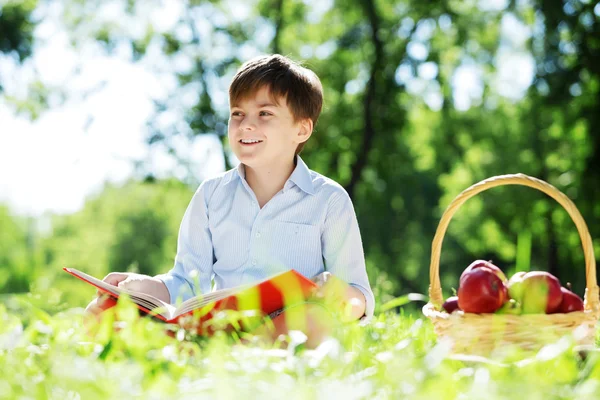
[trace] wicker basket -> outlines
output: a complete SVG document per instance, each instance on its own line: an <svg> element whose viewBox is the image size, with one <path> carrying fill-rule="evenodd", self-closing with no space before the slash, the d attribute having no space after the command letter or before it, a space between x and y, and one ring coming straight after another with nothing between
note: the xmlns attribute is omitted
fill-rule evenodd
<svg viewBox="0 0 600 400"><path fill-rule="evenodd" d="M596 279L596 269L592 241L585 222L573 202L561 192L551 185L541 180L521 174L492 177L471 186L458 195L451 203L445 211L438 226L432 245L429 294L430 302L423 307L423 313L432 321L436 335L441 339L445 338L452 348L453 353L488 355L500 353L514 345L525 351L534 351L570 333L578 344L593 346L599 314L599 291ZM585 258L586 286L584 301L584 311L564 314L530 314L522 315L500 314L476 314L459 311L449 314L442 310L441 305L443 300L439 274L439 264L442 242L448 225L453 215L465 201L481 192L490 188L504 185L522 185L538 189L553 198L564 207L574 221L581 239Z"/></svg>

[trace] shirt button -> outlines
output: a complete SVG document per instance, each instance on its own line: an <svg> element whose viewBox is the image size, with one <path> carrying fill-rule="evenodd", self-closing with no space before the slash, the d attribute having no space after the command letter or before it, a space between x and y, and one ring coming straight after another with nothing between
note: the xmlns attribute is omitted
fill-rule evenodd
<svg viewBox="0 0 600 400"><path fill-rule="evenodd" d="M252 265L256 265L257 263L258 262L254 259L253 261L252 259Z"/></svg>
<svg viewBox="0 0 600 400"><path fill-rule="evenodd" d="M260 238L261 236L261 235L258 231L255 235L256 238Z"/></svg>

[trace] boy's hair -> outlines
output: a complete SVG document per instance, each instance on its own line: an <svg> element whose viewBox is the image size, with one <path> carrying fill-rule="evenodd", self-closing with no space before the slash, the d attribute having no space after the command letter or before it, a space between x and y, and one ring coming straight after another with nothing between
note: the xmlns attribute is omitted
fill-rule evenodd
<svg viewBox="0 0 600 400"><path fill-rule="evenodd" d="M314 127L322 110L323 98L322 84L314 72L279 54L268 56L261 56L248 61L242 65L235 75L229 87L229 100L231 105L237 104L241 101L253 95L259 90L266 86L276 102L280 99L284 99L287 103L295 122L305 118L311 118ZM299 154L305 143L300 143L295 154Z"/></svg>

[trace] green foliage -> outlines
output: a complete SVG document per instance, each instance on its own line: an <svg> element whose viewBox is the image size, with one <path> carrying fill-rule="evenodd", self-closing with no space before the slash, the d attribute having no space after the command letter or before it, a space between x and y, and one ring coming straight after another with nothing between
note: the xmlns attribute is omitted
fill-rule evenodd
<svg viewBox="0 0 600 400"><path fill-rule="evenodd" d="M177 236L180 222L193 193L188 187L177 181L159 181L148 183L131 181L122 186L106 185L103 190L94 197L87 200L82 210L74 214L54 217L52 234L43 241L45 260L43 277L37 281L36 293L42 292L52 287L64 289L72 285L72 279L62 272L62 267L73 267L101 277L112 271L138 272L153 275L168 271L172 266L176 250ZM91 297L94 293L75 293L64 290L66 297L62 300L68 302L80 302Z"/></svg>
<svg viewBox="0 0 600 400"><path fill-rule="evenodd" d="M176 135L214 134L221 138L226 161L231 158L226 144L227 84L238 65L253 54L275 51L302 60L321 77L326 98L323 113L302 155L311 168L337 180L348 189L357 211L371 280L382 297L410 292L425 293L428 285L431 243L442 212L463 189L490 176L520 172L546 180L574 200L587 222L593 239L600 236L600 138L600 73L597 6L592 2L509 2L503 7L483 2L447 0L432 3L407 0L345 2L335 1L316 7L301 1L260 0L247 2L242 14L232 13L230 1L187 2L174 25L167 27L152 23L150 10L160 10L159 2L114 1L123 12L123 20L99 18L107 5L76 0L63 0L63 18L75 47L94 39L110 55L119 47L131 47L130 61L154 63L156 56L166 65L185 65L172 71L177 85L167 100L157 101L155 114L149 121L148 145L168 145ZM547 269L582 295L585 287L583 251L574 224L556 202L534 189L502 186L476 196L458 210L445 235L440 267L445 294L457 286L457 275L475 258L490 259L507 271L518 269ZM125 196L114 195L115 199L100 206L92 200L80 214L56 218L46 254L52 272L63 265L79 266L100 275L112 269L164 271L173 255L177 218L165 215L160 207L126 207ZM509 47L534 63L533 81L522 96L505 97L506 85L498 77L502 56ZM473 94L469 108L458 107L456 73L463 66L476 68L482 94ZM42 109L49 94L41 89L29 104L36 103L31 115ZM516 245L525 232L532 235L528 252ZM520 39L510 35L516 26ZM595 241L596 254L600 254L600 242ZM175 120L172 125L157 122Z"/></svg>
<svg viewBox="0 0 600 400"><path fill-rule="evenodd" d="M169 181L108 185L75 214L53 217L51 234L41 239L31 220L15 217L0 206L0 293L31 292L24 296L4 296L0 306L0 393L7 397L74 398L206 396L210 398L239 397L239 393L255 393L255 397L446 398L595 398L600 374L597 352L584 359L563 339L524 361L452 358L434 336L430 325L412 316L379 311L410 305L410 293L425 293L428 286L431 243L442 212L463 189L490 176L521 172L549 181L573 200L589 225L592 238L600 238L600 81L598 5L590 1L546 2L507 2L506 9L490 9L486 2L454 0L427 2L408 0L378 0L318 2L263 0L244 3L250 8L245 19L232 15L230 1L186 1L181 18L168 30L152 24L148 17L160 2L118 0L110 3L61 0L62 16L75 47L94 39L109 55L128 47L130 61L182 66L173 72L177 85L166 100L156 102L156 112L149 122L148 145L167 145L175 135L216 134L224 144L225 160L230 160L225 138L227 109L225 102L228 81L237 66L251 54L275 51L302 60L321 77L325 95L325 109L302 155L310 167L342 183L351 194L359 219L370 279L378 301L377 316L368 327L342 327L333 339L315 352L303 351L300 344L284 350L242 345L229 337L184 341L185 335L164 336L162 327L121 306L126 319L117 333L108 317L96 338L87 337L81 323L81 309L68 309L69 305L83 306L93 293L73 289L73 279L60 271L66 265L101 276L115 269L155 274L171 268L180 220L193 192L181 183ZM585 286L584 260L579 236L572 221L555 201L530 188L512 186L491 189L466 202L455 215L444 238L440 267L443 290L449 296L461 271L475 258L491 259L504 270L548 269L581 295ZM525 37L516 49L532 58L535 70L532 83L522 98L505 98L497 75L503 46L512 41L501 33L505 20L519 21ZM0 51L17 55L21 61L31 55L37 2L8 0L0 8ZM454 76L461 65L480 68L481 96L475 95L468 109L457 107ZM54 89L34 80L27 100L5 97L21 112L34 118L47 108ZM123 20L99 18L108 6L122 7ZM174 113L180 117L172 126L159 122ZM595 239L595 253L600 255L600 241ZM182 103L192 95L195 104Z"/></svg>
<svg viewBox="0 0 600 400"><path fill-rule="evenodd" d="M598 389L599 353L590 352L583 358L566 338L550 344L537 353L517 353L505 359L449 354L447 346L441 342L437 344L430 324L409 314L383 313L366 326L351 325L339 327L331 338L314 350L303 349L303 336L297 332L291 335L291 345L286 348L258 344L251 337L245 345L231 336L218 335L206 340L190 340L177 328L168 336L163 324L139 317L130 303L120 302L118 306L119 322L115 322L114 314L106 314L93 334L82 325L81 309L72 309L50 316L32 304L13 299L0 305L0 361L4 367L0 383L3 398L113 398L134 397L171 398L175 397L236 398L245 393L265 399L347 398L496 399L519 397L537 399L593 398Z"/></svg>
<svg viewBox="0 0 600 400"><path fill-rule="evenodd" d="M27 230L27 221L18 219L10 214L7 207L0 205L0 268L3 272L0 276L0 293L7 293L26 292L29 290L30 266L31 262L35 260L35 256L32 250L32 243L31 232Z"/></svg>
<svg viewBox="0 0 600 400"><path fill-rule="evenodd" d="M139 213L128 213L122 216L116 229L115 241L109 251L109 268L115 271L133 266L139 273L152 274L157 271L168 255L167 251L172 249L172 243L164 250L163 246L167 245L166 239L169 235L167 221L158 216L155 209L144 209Z"/></svg>
<svg viewBox="0 0 600 400"><path fill-rule="evenodd" d="M35 26L35 22L31 15L37 6L37 0L8 0L0 3L0 52L7 53L15 52L21 62L32 54L33 46L33 33Z"/></svg>

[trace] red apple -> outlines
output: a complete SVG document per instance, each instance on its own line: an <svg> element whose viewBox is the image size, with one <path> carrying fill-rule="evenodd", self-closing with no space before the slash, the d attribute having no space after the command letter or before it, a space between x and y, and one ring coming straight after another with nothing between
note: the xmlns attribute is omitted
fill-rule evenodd
<svg viewBox="0 0 600 400"><path fill-rule="evenodd" d="M578 295L567 289L561 286L562 297L562 301L559 306L555 313L568 313L578 311L584 311L584 303L582 299Z"/></svg>
<svg viewBox="0 0 600 400"><path fill-rule="evenodd" d="M458 303L458 298L457 296L454 296L450 297L444 302L442 306L445 311L450 314L451 313L457 310L460 310Z"/></svg>
<svg viewBox="0 0 600 400"><path fill-rule="evenodd" d="M493 269L484 266L472 269L462 277L458 291L458 305L464 312L477 313L492 313L498 310L508 299L507 289L503 281Z"/></svg>
<svg viewBox="0 0 600 400"><path fill-rule="evenodd" d="M477 260L469 265L463 272L461 275L460 280L462 280L464 276L473 270L479 268L485 267L490 269L504 282L508 281L505 275L501 269L495 265L491 261Z"/></svg>
<svg viewBox="0 0 600 400"><path fill-rule="evenodd" d="M508 285L508 289L510 297L520 303L524 314L551 313L558 309L562 301L561 285L559 280L550 273L542 271L532 271L512 278Z"/></svg>

